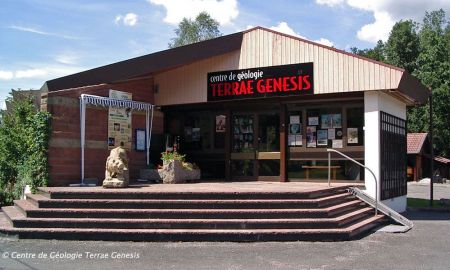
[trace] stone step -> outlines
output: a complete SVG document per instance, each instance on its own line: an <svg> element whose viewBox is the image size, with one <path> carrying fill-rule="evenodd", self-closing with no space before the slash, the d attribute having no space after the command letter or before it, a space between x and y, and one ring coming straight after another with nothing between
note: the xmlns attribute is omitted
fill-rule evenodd
<svg viewBox="0 0 450 270"><path fill-rule="evenodd" d="M358 200L353 200L341 203L324 208L288 209L96 209L74 208L59 209L57 208L38 208L27 200L18 200L13 202L27 217L38 218L117 218L140 219L158 218L195 219L264 219L283 218L287 219L294 218L306 218L310 217L319 218L334 217L342 213L350 211L357 208L360 208L365 204Z"/></svg>
<svg viewBox="0 0 450 270"><path fill-rule="evenodd" d="M82 188L72 188L42 187L38 188L42 195L52 199L131 199L129 200L148 199L169 200L173 199L224 200L253 199L308 199L324 197L339 193L345 193L348 186L325 188L317 190L291 191L277 191L257 190L253 191L243 190L228 190L224 191L204 190L193 190L189 191L171 190L152 190L151 187L142 188L132 186L126 189L104 189L100 187Z"/></svg>
<svg viewBox="0 0 450 270"><path fill-rule="evenodd" d="M109 209L265 209L263 208L274 209L305 208L320 208L328 206L353 199L355 198L349 193L340 193L314 199L286 199L282 200L264 199L216 200L218 199L201 200L193 199L189 200L183 199L162 200L156 199L131 200L115 199L51 199L40 194L31 194L27 195L27 200L39 208L86 208Z"/></svg>
<svg viewBox="0 0 450 270"><path fill-rule="evenodd" d="M94 229L72 228L15 228L10 225L2 225L7 223L5 215L0 214L0 233L10 235L16 235L20 238L41 239L85 240L133 241L233 241L237 242L274 241L329 241L350 240L359 237L373 228L385 221L385 217L381 215L368 217L347 227L335 229L234 229L230 230L216 229Z"/></svg>
<svg viewBox="0 0 450 270"><path fill-rule="evenodd" d="M110 219L68 218L26 218L22 212L14 206L3 207L4 212L16 228L78 228L129 229L290 229L313 228L339 228L361 219L373 215L374 211L369 207L362 208L333 218L324 218L316 219L312 218L294 219Z"/></svg>

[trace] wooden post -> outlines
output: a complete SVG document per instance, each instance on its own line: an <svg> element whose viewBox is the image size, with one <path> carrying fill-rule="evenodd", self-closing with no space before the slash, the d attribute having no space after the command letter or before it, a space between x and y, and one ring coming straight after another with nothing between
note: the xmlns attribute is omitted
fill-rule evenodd
<svg viewBox="0 0 450 270"><path fill-rule="evenodd" d="M286 129L288 128L286 124L286 105L284 104L280 104L280 135L279 133L280 139L280 182L286 182L287 180L287 159L286 152L287 154L286 147L287 149L286 136Z"/></svg>
<svg viewBox="0 0 450 270"><path fill-rule="evenodd" d="M231 122L232 124L231 118L231 114L229 109L227 109L225 113L226 117L226 124L225 139L225 143L224 147L225 153L224 160L225 158L225 180L227 181L231 181L231 168L230 164L231 160L231 133L232 135L231 127L232 129Z"/></svg>

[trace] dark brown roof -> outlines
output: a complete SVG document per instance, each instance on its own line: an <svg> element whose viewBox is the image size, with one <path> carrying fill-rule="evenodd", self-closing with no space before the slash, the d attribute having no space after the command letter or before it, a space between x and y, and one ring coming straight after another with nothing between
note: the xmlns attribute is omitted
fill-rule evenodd
<svg viewBox="0 0 450 270"><path fill-rule="evenodd" d="M407 136L407 154L420 154L422 151L422 149L427 137L427 133L408 133Z"/></svg>
<svg viewBox="0 0 450 270"><path fill-rule="evenodd" d="M435 161L445 164L450 164L450 159L440 156L436 156L434 159Z"/></svg>
<svg viewBox="0 0 450 270"><path fill-rule="evenodd" d="M107 65L48 81L44 84L43 89L52 91L113 82L140 77L194 62L203 59L227 53L241 48L242 39L244 32L236 33L201 42L162 51L138 57Z"/></svg>

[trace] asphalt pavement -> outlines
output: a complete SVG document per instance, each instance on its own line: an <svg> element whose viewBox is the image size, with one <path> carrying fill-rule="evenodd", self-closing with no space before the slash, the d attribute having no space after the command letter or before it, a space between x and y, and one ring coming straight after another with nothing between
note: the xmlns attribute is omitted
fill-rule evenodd
<svg viewBox="0 0 450 270"><path fill-rule="evenodd" d="M406 214L415 223L415 227L408 233L396 234L377 232L359 240L346 242L283 242L245 243L180 243L152 243L69 241L23 240L0 237L0 269L127 269L231 269L387 269L450 269L450 213L432 213L413 211Z"/></svg>
<svg viewBox="0 0 450 270"><path fill-rule="evenodd" d="M450 213L414 211L410 211L404 214L414 222L415 226L410 232L397 234L376 232L359 240L344 242L279 242L245 243L210 242L198 243L152 243L76 241L20 240L12 238L0 237L0 269L109 269L181 269L185 270L220 269L327 269L450 269ZM409 197L428 198L428 186L413 184L408 186ZM435 186L435 199L450 198L450 186Z"/></svg>

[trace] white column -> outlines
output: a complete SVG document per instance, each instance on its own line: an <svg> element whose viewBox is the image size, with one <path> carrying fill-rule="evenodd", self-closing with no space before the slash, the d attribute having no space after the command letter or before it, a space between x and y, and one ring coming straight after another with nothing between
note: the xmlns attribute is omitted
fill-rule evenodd
<svg viewBox="0 0 450 270"><path fill-rule="evenodd" d="M365 165L372 170L379 181L380 164L379 160L380 154L380 143L379 104L379 95L377 91L369 91L364 93L364 124L365 152L364 161ZM374 198L375 196L375 180L371 174L365 171L365 182L366 190L367 194ZM378 182L378 187L380 186Z"/></svg>
<svg viewBox="0 0 450 270"><path fill-rule="evenodd" d="M84 184L85 166L85 128L86 110L86 106L84 98L84 95L81 95L80 100L80 122L81 148L81 182L82 186Z"/></svg>
<svg viewBox="0 0 450 270"><path fill-rule="evenodd" d="M365 125L364 129L365 135L365 165L372 169L378 180L378 196L380 197L380 135L380 111L382 111L400 118L406 120L406 104L391 96L380 91L368 91L364 93L364 117ZM406 195L404 196L398 197L386 200L381 202L398 212L402 212L406 210ZM375 197L375 186L373 176L367 172L365 174L365 181L366 191L370 196Z"/></svg>

